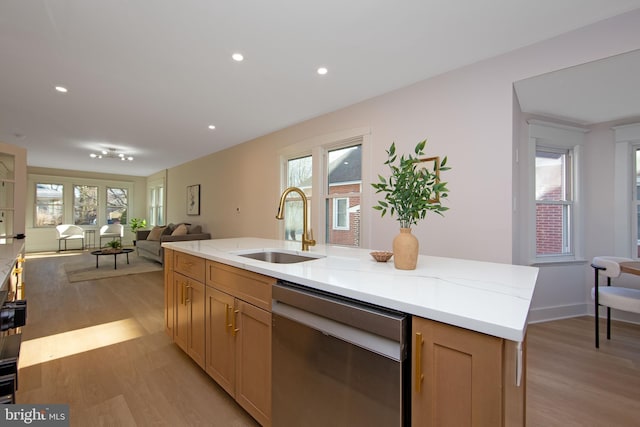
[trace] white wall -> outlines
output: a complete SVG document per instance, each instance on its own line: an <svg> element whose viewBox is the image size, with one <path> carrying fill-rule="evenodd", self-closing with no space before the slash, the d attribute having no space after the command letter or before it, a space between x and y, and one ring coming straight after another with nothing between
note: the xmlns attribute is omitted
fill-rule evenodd
<svg viewBox="0 0 640 427"><path fill-rule="evenodd" d="M399 152L409 152L420 139L428 138L427 155L448 155L452 169L443 176L451 190L447 205L451 208L443 219L433 214L413 230L421 242L420 253L509 263L517 261L523 231L521 213L512 207L512 198L520 194L523 186L519 166L513 162L513 148L519 145L516 135L523 135L514 116L513 82L548 72L640 48L640 11L635 11L502 56L468 66L247 142L238 146L168 170L168 222L185 221L200 224L215 237L252 236L278 238L275 212L280 190L278 153L285 147L316 137L355 128L370 128L372 148L370 177L365 176L365 193L363 197L364 233L368 233L372 248L388 249L399 227L394 220L380 217L371 210L373 195L368 185L378 173L386 174L383 164L386 148L395 140ZM576 305L586 308L586 265L548 268L543 271L534 300L534 309L562 306L574 311ZM202 185L201 216L187 218L185 214L185 197L186 185ZM600 242L606 239L606 231L590 236L588 254L608 249ZM598 206L594 223L605 222ZM594 152L588 156L590 164L602 153Z"/></svg>

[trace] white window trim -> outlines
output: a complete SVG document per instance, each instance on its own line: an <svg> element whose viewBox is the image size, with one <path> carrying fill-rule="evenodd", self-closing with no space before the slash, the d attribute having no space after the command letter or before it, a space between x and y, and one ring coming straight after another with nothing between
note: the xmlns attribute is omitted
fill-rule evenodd
<svg viewBox="0 0 640 427"><path fill-rule="evenodd" d="M147 188L147 207L146 211L149 216L148 226L164 225L166 224L157 224L156 220L158 216L158 212L162 212L162 218L166 219L165 199L166 195L165 178L149 181ZM163 198L158 197L160 188L162 191ZM156 196L156 200L152 200L153 191L155 191Z"/></svg>
<svg viewBox="0 0 640 427"><path fill-rule="evenodd" d="M640 144L640 123L626 125L613 127L615 145L614 192L614 206L623 208L613 210L614 228L614 256L628 257L637 259L637 248L634 236L636 236L635 214L632 210L635 190L631 184L635 178L635 171L633 170L634 160L632 155L634 146Z"/></svg>
<svg viewBox="0 0 640 427"><path fill-rule="evenodd" d="M333 230L347 231L350 229L349 206L349 197L334 197L333 200L333 227L332 225ZM346 204L346 226L341 226L337 225L338 223L338 214L339 216L338 207L338 200L344 200Z"/></svg>
<svg viewBox="0 0 640 427"><path fill-rule="evenodd" d="M91 178L82 178L51 175L45 175L33 174L28 176L28 187L29 195L33 201L32 211L35 206L35 183L40 182L55 182L64 185L64 196L64 203L63 223L73 223L73 196L74 198L73 189L74 185L79 185L98 186L98 201L106 200L106 186L112 187L127 188L129 200L135 200L135 187L134 183L127 181L104 180ZM106 224L105 211L102 210L102 206L99 206L98 217L96 226L82 226L85 228L95 228L101 224ZM29 227L34 228L35 217L32 213Z"/></svg>
<svg viewBox="0 0 640 427"><path fill-rule="evenodd" d="M532 119L528 121L529 127L528 159L529 169L529 188L527 200L528 207L527 236L529 240L528 249L529 264L539 264L562 263L577 261L584 262L584 221L582 185L582 146L584 145L585 135L589 130L584 128L557 124L555 123ZM573 253L565 255L548 255L538 256L536 252L536 211L535 188L535 168L536 150L538 148L559 148L572 150L573 158L572 176L573 194L573 217L571 234Z"/></svg>
<svg viewBox="0 0 640 427"><path fill-rule="evenodd" d="M344 146L347 141L359 138L362 149L362 181L363 185L361 199L360 247L369 247L371 240L371 228L370 213L372 209L371 201L373 197L372 188L368 185L370 174L370 149L371 133L370 128L355 128L310 138L283 148L279 153L279 160L281 189L280 194L274 195L276 201L287 184L286 167L287 160L308 155L322 159L320 162L313 162L312 178L313 192L313 200L310 207L311 215L311 227L314 231L314 238L318 244L326 244L325 232L320 232L319 225L324 224L326 205L325 201L327 192L326 185L322 180L324 175L322 168L326 167L327 151ZM284 230L283 221L276 221L276 236L283 236Z"/></svg>

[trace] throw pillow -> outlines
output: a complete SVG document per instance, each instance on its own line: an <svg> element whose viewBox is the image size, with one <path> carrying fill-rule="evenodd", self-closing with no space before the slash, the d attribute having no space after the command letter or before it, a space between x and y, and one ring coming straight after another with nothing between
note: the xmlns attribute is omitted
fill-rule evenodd
<svg viewBox="0 0 640 427"><path fill-rule="evenodd" d="M159 241L161 236L163 233L166 227L156 226L155 225L150 232L147 237L147 240L154 241Z"/></svg>
<svg viewBox="0 0 640 427"><path fill-rule="evenodd" d="M186 225L185 224L181 224L176 227L176 228L171 234L171 236L180 236L188 234L188 229Z"/></svg>

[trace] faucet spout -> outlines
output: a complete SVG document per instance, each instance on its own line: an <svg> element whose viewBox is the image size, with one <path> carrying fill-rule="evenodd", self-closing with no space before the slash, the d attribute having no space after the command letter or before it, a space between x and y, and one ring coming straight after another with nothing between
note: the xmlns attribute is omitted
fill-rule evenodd
<svg viewBox="0 0 640 427"><path fill-rule="evenodd" d="M284 190L280 198L278 211L275 219L284 220L285 203L285 199L291 192L295 192L299 194L302 200L303 206L303 224L302 247L302 251L308 251L310 246L315 246L316 242L313 238L313 231L308 229L308 200L304 192L299 187L290 187Z"/></svg>

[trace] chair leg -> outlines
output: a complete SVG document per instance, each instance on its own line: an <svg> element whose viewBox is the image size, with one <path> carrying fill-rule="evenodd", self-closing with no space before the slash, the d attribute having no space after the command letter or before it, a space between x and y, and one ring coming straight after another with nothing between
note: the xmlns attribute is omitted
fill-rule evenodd
<svg viewBox="0 0 640 427"><path fill-rule="evenodd" d="M607 307L607 339L610 340L611 322L611 308L609 307ZM611 286L611 278L609 277L607 277L607 286Z"/></svg>
<svg viewBox="0 0 640 427"><path fill-rule="evenodd" d="M599 294L598 290L599 270L597 267L594 267L595 275L594 283L595 283L594 291L595 311L594 315L595 319L595 347L599 349Z"/></svg>

